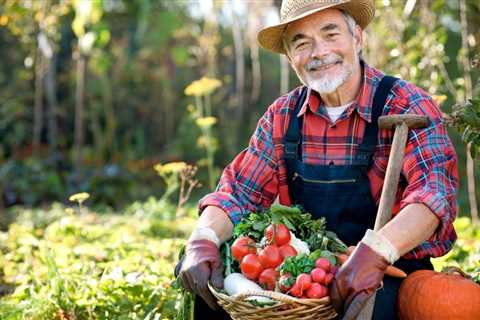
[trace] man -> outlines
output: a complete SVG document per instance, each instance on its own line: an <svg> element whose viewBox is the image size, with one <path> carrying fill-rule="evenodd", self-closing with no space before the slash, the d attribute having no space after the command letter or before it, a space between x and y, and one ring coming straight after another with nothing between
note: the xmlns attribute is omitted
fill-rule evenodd
<svg viewBox="0 0 480 320"><path fill-rule="evenodd" d="M441 113L431 98L424 91L405 81L389 77L365 63L361 57L363 40L362 31L374 17L374 0L282 0L281 23L261 30L258 35L259 45L268 50L285 55L304 85L277 99L260 120L248 146L225 169L216 191L205 196L200 202L200 216L197 228L190 237L179 276L187 289L198 294L214 309L215 301L206 286L208 280L220 288L223 278L218 246L231 237L233 226L248 212L268 208L278 195L281 204L299 204L316 217L327 217L327 226L349 245L356 245L356 249L337 273L331 289L332 302L340 314L353 319L358 312L351 304L356 298L377 292L373 319L396 319L396 295L402 280L383 275L387 265L394 264L409 273L419 269L432 269L429 258L443 255L450 250L456 236L452 223L456 215L457 159L441 118ZM377 232L372 231L393 136L393 131L378 128L377 121L379 115L406 114L427 115L430 121L428 128L410 130L402 166L402 176L392 220Z"/></svg>

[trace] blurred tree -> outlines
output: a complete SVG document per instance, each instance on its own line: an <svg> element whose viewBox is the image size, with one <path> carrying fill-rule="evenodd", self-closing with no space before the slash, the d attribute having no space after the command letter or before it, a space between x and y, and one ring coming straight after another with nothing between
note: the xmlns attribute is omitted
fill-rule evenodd
<svg viewBox="0 0 480 320"><path fill-rule="evenodd" d="M470 47L468 43L468 39L470 35L469 28L469 24L467 20L467 5L465 0L460 0L460 16L461 30L462 48L460 58L463 66L465 85L465 97L464 102L466 103L473 98L472 78L470 64ZM473 223L478 223L479 218L478 215L478 209L476 196L475 177L475 171L473 159L471 153L472 144L467 142L467 150L466 154L467 160L466 168L467 166L468 195L470 207L470 211Z"/></svg>

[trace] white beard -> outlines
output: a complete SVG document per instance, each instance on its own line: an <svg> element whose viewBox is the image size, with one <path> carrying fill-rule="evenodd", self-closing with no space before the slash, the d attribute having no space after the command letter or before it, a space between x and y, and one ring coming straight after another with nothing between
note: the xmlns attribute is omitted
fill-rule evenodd
<svg viewBox="0 0 480 320"><path fill-rule="evenodd" d="M308 87L314 90L320 94L328 94L333 92L339 87L347 81L350 76L354 73L354 67L359 59L357 54L356 59L352 64L346 64L344 60L342 60L342 64L339 66L341 67L339 72L332 74L327 73L327 74L322 75L318 78L312 78L307 71L305 74L305 80L297 70L295 70L301 82ZM331 61L335 59L335 56L331 56L326 59Z"/></svg>
<svg viewBox="0 0 480 320"><path fill-rule="evenodd" d="M353 72L353 68L346 68L349 66L342 66L341 70L339 73L331 75L325 75L319 78L312 78L307 74L307 86L311 88L317 92L321 94L326 94L334 92L341 85L351 76Z"/></svg>

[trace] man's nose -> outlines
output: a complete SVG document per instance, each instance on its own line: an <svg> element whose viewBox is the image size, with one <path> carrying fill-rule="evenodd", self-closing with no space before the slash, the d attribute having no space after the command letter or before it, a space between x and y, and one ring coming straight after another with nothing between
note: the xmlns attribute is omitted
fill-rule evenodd
<svg viewBox="0 0 480 320"><path fill-rule="evenodd" d="M321 58L327 56L330 52L330 48L324 41L318 40L316 41L315 41L312 47L311 58Z"/></svg>

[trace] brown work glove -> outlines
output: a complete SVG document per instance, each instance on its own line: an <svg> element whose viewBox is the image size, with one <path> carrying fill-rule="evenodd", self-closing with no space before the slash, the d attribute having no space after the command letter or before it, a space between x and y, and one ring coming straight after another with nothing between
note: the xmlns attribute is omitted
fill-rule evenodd
<svg viewBox="0 0 480 320"><path fill-rule="evenodd" d="M178 277L183 287L187 290L202 297L205 302L214 310L219 308L215 298L210 292L207 285L209 280L214 287L223 288L223 264L220 258L220 253L218 248L215 243L209 240L193 240L186 245L185 254L180 262L181 266L177 265L176 269L180 269Z"/></svg>
<svg viewBox="0 0 480 320"><path fill-rule="evenodd" d="M339 314L344 314L343 319L355 319L371 295L380 287L385 271L389 264L385 258L377 253L364 243L360 242L359 243L348 259L338 270L332 283L330 294L333 306Z"/></svg>

